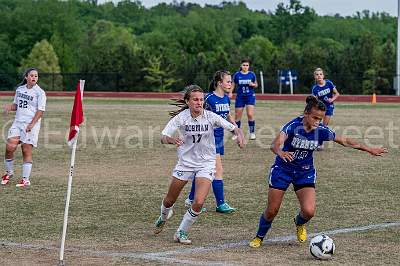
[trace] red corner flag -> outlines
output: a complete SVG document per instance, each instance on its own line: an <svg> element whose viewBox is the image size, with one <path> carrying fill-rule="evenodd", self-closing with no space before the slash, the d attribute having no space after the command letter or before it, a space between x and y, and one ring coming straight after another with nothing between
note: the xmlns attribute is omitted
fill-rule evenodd
<svg viewBox="0 0 400 266"><path fill-rule="evenodd" d="M82 100L84 85L85 80L80 80L77 86L76 91L73 108L72 111L71 115L70 128L68 140L68 144L71 148L75 142L77 138L79 131L79 127L80 125L84 120L82 105Z"/></svg>

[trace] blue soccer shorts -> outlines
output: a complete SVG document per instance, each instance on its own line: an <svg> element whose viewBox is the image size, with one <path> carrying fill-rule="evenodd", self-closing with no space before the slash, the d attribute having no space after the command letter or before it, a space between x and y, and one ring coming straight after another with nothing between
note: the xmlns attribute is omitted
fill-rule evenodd
<svg viewBox="0 0 400 266"><path fill-rule="evenodd" d="M247 105L255 105L256 100L255 93L248 95L237 95L235 101L235 108L242 108L246 106Z"/></svg>
<svg viewBox="0 0 400 266"><path fill-rule="evenodd" d="M332 104L328 104L330 105L326 105L326 111L325 116L333 116L334 112L334 105Z"/></svg>
<svg viewBox="0 0 400 266"><path fill-rule="evenodd" d="M277 189L286 191L290 184L293 184L294 190L296 191L302 188L307 187L315 187L316 180L317 176L315 169L296 171L298 170L288 170L281 167L275 164L270 168L269 179L269 187Z"/></svg>

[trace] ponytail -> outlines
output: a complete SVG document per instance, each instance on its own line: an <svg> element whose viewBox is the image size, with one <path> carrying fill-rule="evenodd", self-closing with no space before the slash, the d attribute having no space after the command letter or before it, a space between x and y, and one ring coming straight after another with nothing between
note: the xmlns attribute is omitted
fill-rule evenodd
<svg viewBox="0 0 400 266"><path fill-rule="evenodd" d="M197 85L188 85L184 90L184 97L182 98L176 99L172 99L174 102L170 104L179 107L179 109L175 111L170 111L169 114L172 118L173 117L177 115L184 110L189 108L186 102L187 101L189 100L192 92L199 92L203 93L203 89Z"/></svg>
<svg viewBox="0 0 400 266"><path fill-rule="evenodd" d="M305 113L310 113L313 108L314 108L321 111L326 111L326 107L325 104L316 97L312 95L308 96L307 95L306 102L306 106L304 112Z"/></svg>

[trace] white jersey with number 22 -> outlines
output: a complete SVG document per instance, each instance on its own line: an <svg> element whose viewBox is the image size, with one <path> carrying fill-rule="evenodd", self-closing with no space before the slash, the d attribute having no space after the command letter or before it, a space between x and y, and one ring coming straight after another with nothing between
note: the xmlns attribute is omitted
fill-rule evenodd
<svg viewBox="0 0 400 266"><path fill-rule="evenodd" d="M46 103L46 97L45 93L38 85L34 85L31 89L28 89L26 85L22 85L24 86L19 86L16 90L15 96L14 98L14 102L17 106L16 114L15 117L15 121L20 122L26 123L30 123L38 110L45 111ZM37 122L40 123L40 121Z"/></svg>

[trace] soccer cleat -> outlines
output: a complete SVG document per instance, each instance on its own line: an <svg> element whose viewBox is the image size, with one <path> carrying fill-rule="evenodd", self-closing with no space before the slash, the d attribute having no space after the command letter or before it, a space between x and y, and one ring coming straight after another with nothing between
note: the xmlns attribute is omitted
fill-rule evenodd
<svg viewBox="0 0 400 266"><path fill-rule="evenodd" d="M262 244L263 243L263 239L259 238L261 237L256 236L254 239L249 242L249 246L253 248L259 248Z"/></svg>
<svg viewBox="0 0 400 266"><path fill-rule="evenodd" d="M300 243L304 243L307 239L307 235L306 226L305 224L301 225L296 225L296 231L297 239ZM296 218L294 218L294 223L296 220Z"/></svg>
<svg viewBox="0 0 400 266"><path fill-rule="evenodd" d="M9 175L7 172L6 174L2 176L1 184L4 185L8 184L10 179L11 177L12 179L12 175Z"/></svg>
<svg viewBox="0 0 400 266"><path fill-rule="evenodd" d="M255 133L250 133L250 135L249 139L251 140L255 140L256 138L256 137Z"/></svg>
<svg viewBox="0 0 400 266"><path fill-rule="evenodd" d="M161 219L161 215L157 220L155 224L154 233L154 234L158 234L161 233L165 225L166 221L164 221Z"/></svg>
<svg viewBox="0 0 400 266"><path fill-rule="evenodd" d="M164 226L166 222L161 219L161 215L160 215L155 224L154 234L158 234L162 231ZM171 218L174 214L174 212L172 208L171 208L167 216L167 220Z"/></svg>
<svg viewBox="0 0 400 266"><path fill-rule="evenodd" d="M236 211L237 209L232 207L228 204L226 203L224 203L216 207L216 212L221 213L231 213Z"/></svg>
<svg viewBox="0 0 400 266"><path fill-rule="evenodd" d="M187 209L191 208L192 204L193 201L188 198L185 200L185 206ZM207 211L208 210L204 207L203 206L200 212L201 213L206 213Z"/></svg>
<svg viewBox="0 0 400 266"><path fill-rule="evenodd" d="M16 185L16 187L26 187L31 185L30 180L28 179L22 178Z"/></svg>
<svg viewBox="0 0 400 266"><path fill-rule="evenodd" d="M187 245L191 244L191 240L187 238L189 237L188 236L187 233L182 230L177 231L174 235L174 240L175 242Z"/></svg>

